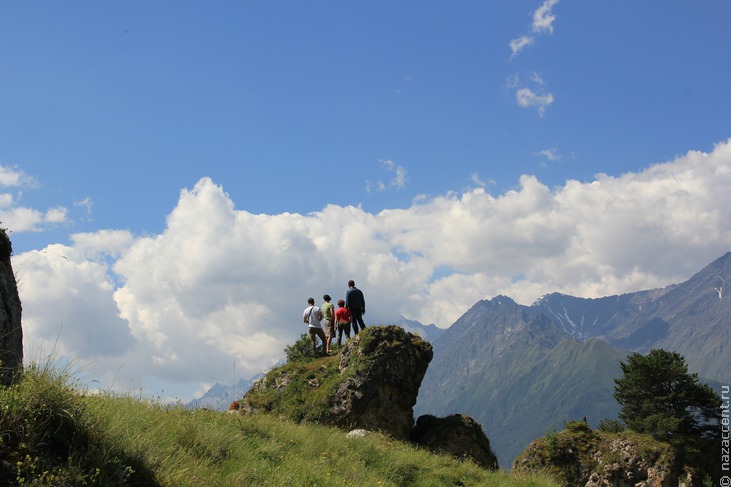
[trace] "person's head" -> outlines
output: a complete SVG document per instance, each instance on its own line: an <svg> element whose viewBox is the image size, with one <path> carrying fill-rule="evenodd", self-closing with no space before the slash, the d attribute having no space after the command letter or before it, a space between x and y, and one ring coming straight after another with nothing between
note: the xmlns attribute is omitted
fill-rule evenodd
<svg viewBox="0 0 731 487"><path fill-rule="evenodd" d="M345 306L345 301L343 299L339 299L338 302L338 306L342 308L343 307Z"/></svg>
<svg viewBox="0 0 731 487"><path fill-rule="evenodd" d="M309 305L314 305L315 303L315 302L314 298L310 297L307 301Z"/></svg>
<svg viewBox="0 0 731 487"><path fill-rule="evenodd" d="M326 293L323 297L324 301L329 303L331 301L331 297L327 294Z"/></svg>
<svg viewBox="0 0 731 487"><path fill-rule="evenodd" d="M348 287L355 287L355 283L354 280L349 280L348 283Z"/></svg>

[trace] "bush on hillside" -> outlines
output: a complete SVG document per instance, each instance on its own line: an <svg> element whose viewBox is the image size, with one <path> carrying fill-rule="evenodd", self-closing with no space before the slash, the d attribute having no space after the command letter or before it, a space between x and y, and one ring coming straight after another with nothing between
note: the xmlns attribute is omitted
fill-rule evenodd
<svg viewBox="0 0 731 487"><path fill-rule="evenodd" d="M285 349L286 358L288 363L299 362L306 362L316 358L311 339L309 334L302 334L298 340L294 344L288 345Z"/></svg>

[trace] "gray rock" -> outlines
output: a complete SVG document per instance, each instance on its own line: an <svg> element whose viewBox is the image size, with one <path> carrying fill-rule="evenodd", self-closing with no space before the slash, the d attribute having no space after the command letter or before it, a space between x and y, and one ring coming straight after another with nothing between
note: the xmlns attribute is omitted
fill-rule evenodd
<svg viewBox="0 0 731 487"><path fill-rule="evenodd" d="M346 345L340 357L339 369L344 379L337 389L330 419L332 424L350 429L359 428L387 433L395 439L409 440L413 426L413 410L420 385L433 354L431 345L416 335L407 332L396 325L381 327L369 327Z"/></svg>
<svg viewBox="0 0 731 487"><path fill-rule="evenodd" d="M356 429L351 431L346 434L346 438L363 438L371 434L372 433L364 429Z"/></svg>
<svg viewBox="0 0 731 487"><path fill-rule="evenodd" d="M530 444L516 459L513 465L513 471L520 474L530 472L552 474L561 480L563 485L593 487L611 486L616 487L702 487L704 475L701 466L688 464L686 455L672 445L645 435L630 432L616 433L607 433L590 429L585 422L571 422L563 432L551 434Z"/></svg>
<svg viewBox="0 0 731 487"><path fill-rule="evenodd" d="M468 416L456 414L443 418L438 418L431 415L424 415L419 417L414 428L411 439L415 443L437 453L447 454L457 458L468 458L485 468L492 470L498 470L498 461L480 424Z"/></svg>
<svg viewBox="0 0 731 487"><path fill-rule="evenodd" d="M0 384L7 386L12 384L22 366L23 358L23 350L22 343L23 339L21 321L22 309L10 257L12 252L11 243L4 229L0 229Z"/></svg>

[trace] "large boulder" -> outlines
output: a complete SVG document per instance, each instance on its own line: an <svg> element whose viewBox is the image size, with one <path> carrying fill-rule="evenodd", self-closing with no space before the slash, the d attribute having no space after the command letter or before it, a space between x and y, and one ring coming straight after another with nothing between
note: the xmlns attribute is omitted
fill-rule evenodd
<svg viewBox="0 0 731 487"><path fill-rule="evenodd" d="M413 426L413 409L420 385L433 353L429 343L397 326L370 326L347 342L338 357L325 357L302 363L289 363L270 371L252 386L240 402L240 412L268 412L296 421L307 421L332 425L349 430L358 428L385 433L396 439L409 440Z"/></svg>
<svg viewBox="0 0 731 487"><path fill-rule="evenodd" d="M443 418L438 418L431 415L424 415L419 417L413 430L411 438L413 442L436 453L447 454L460 459L469 458L479 465L487 469L498 470L498 461L480 424L467 415L456 414Z"/></svg>
<svg viewBox="0 0 731 487"><path fill-rule="evenodd" d="M368 327L347 344L340 356L339 369L344 379L337 389L332 410L332 423L349 429L358 428L386 432L396 439L409 440L414 423L413 410L420 385L433 355L432 348L429 343L395 325L381 327Z"/></svg>
<svg viewBox="0 0 731 487"><path fill-rule="evenodd" d="M12 246L5 230L0 228L0 384L7 386L12 384L16 378L23 362L22 332L21 321L22 310L15 277L11 263Z"/></svg>

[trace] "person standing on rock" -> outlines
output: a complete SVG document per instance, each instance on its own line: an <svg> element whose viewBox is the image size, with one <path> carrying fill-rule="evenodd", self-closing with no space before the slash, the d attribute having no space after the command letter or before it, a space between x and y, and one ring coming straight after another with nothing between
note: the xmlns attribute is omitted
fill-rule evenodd
<svg viewBox="0 0 731 487"><path fill-rule="evenodd" d="M346 339L350 338L352 315L349 310L345 306L345 301L341 298L338 302L339 309L335 313L335 318L338 336L337 341L338 347L340 347L343 334L344 331L346 335Z"/></svg>
<svg viewBox="0 0 731 487"><path fill-rule="evenodd" d="M326 352L327 354L331 353L331 345L332 341L335 336L335 326L334 305L330 302L331 298L327 293L323 297L324 302L321 307L321 311L323 316L324 322L323 326L326 339Z"/></svg>
<svg viewBox="0 0 731 487"><path fill-rule="evenodd" d="M354 334L357 334L359 330L359 325L361 332L366 326L363 319L363 315L365 314L365 300L362 291L355 287L355 282L351 279L348 283L349 290L346 292L345 301L345 305L352 315L352 325Z"/></svg>
<svg viewBox="0 0 731 487"><path fill-rule="evenodd" d="M322 349L323 355L326 355L326 338L321 325L321 321L323 317L321 310L315 306L315 299L311 297L307 299L308 306L303 313L303 321L308 324L308 330L313 346L315 356L317 356L317 338L320 338L322 345Z"/></svg>

